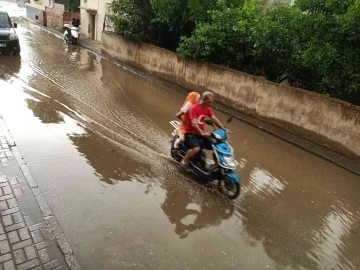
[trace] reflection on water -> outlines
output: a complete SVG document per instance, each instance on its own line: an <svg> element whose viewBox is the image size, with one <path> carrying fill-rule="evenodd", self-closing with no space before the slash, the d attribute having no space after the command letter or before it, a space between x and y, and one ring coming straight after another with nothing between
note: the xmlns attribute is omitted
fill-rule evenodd
<svg viewBox="0 0 360 270"><path fill-rule="evenodd" d="M199 230L213 226L217 226L221 225L222 220L228 220L234 213L234 207L233 203L227 200L219 199L219 196L199 196L197 190L185 190L180 187L172 187L172 189L168 189L165 200L161 207L164 212L167 216L171 224L175 224L174 232L182 239L186 238L190 233Z"/></svg>
<svg viewBox="0 0 360 270"><path fill-rule="evenodd" d="M356 265L359 265L359 259L356 261L349 260L348 255L355 250L360 251L360 244L356 235L356 230L359 225L359 220L354 220L354 217L343 208L336 207L334 206L332 211L324 218L323 228L314 235L315 246L309 253L309 257L316 261L321 269L333 268L340 269L357 269Z"/></svg>
<svg viewBox="0 0 360 270"><path fill-rule="evenodd" d="M76 147L76 148L87 160L90 165L94 168L100 179L108 184L113 184L118 180L127 181L131 181L135 179L140 180L145 177L149 177L151 169L149 164L133 158L120 148L114 144L109 143L107 140L89 131L88 131L86 135L69 135L69 137Z"/></svg>
<svg viewBox="0 0 360 270"><path fill-rule="evenodd" d="M283 191L286 186L286 182L283 182L277 179L269 172L257 167L254 167L250 175L250 181L248 187L247 185L247 190L259 195L263 194L267 194L274 195L276 194L274 193L281 194L282 189Z"/></svg>
<svg viewBox="0 0 360 270"><path fill-rule="evenodd" d="M78 66L79 69L86 70L90 72L95 72L97 64L96 66L96 64L97 60L96 55L86 50L80 50L79 55L80 53L80 60L77 62Z"/></svg>
<svg viewBox="0 0 360 270"><path fill-rule="evenodd" d="M350 203L345 205L336 198L337 196L331 195L333 191L329 182L324 181L321 188L314 188L311 183L304 181L306 179L298 179L299 182L287 182L278 180L270 174L256 167L249 171L250 181L243 195L244 202L243 207L238 209L243 216L243 224L246 231L251 237L262 243L268 255L284 267L290 266L296 269L300 266L306 269L352 269L360 263L360 256L348 251L360 250L360 234L350 232L359 231L359 215L355 218L353 211L345 210L354 208Z"/></svg>
<svg viewBox="0 0 360 270"><path fill-rule="evenodd" d="M19 55L4 55L0 54L0 79L6 81L11 80L12 76L9 74L14 73L19 73L19 72L21 68L21 56Z"/></svg>
<svg viewBox="0 0 360 270"><path fill-rule="evenodd" d="M60 123L64 123L64 118L48 104L43 102L32 99L27 99L25 100L27 103L27 107L33 111L35 117L39 118L42 122L42 123L46 124L55 123L53 124Z"/></svg>

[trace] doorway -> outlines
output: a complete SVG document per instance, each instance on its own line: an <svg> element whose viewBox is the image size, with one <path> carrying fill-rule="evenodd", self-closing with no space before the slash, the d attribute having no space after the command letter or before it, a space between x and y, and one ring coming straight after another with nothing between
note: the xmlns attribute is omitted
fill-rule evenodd
<svg viewBox="0 0 360 270"><path fill-rule="evenodd" d="M95 15L93 14L89 14L89 23L90 37L89 35L90 39L94 40L95 38L95 31L96 31L95 27L96 29L95 24Z"/></svg>

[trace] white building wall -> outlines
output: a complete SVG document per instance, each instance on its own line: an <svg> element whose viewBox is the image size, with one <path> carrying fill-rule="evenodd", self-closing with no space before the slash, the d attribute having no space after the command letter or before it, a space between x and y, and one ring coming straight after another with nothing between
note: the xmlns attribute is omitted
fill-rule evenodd
<svg viewBox="0 0 360 270"><path fill-rule="evenodd" d="M26 2L26 6L32 7L38 9L38 10L42 10L45 11L45 7L47 6L48 2L48 0L39 0L37 1L31 0L28 2Z"/></svg>
<svg viewBox="0 0 360 270"><path fill-rule="evenodd" d="M86 37L90 38L90 29L89 31L91 17L91 13L88 12L85 8L96 10L97 10L97 12L95 16L95 34L94 39L98 41L101 41L101 37L103 29L105 17L106 9L106 3L111 1L109 0L81 0L81 7L82 7L80 12L81 14L81 34Z"/></svg>
<svg viewBox="0 0 360 270"><path fill-rule="evenodd" d="M88 38L90 37L88 31L89 31L88 27L89 23L89 15L87 11L83 9L80 9L80 11L81 29L80 27L81 36L84 36ZM81 0L81 4L82 2L84 0Z"/></svg>

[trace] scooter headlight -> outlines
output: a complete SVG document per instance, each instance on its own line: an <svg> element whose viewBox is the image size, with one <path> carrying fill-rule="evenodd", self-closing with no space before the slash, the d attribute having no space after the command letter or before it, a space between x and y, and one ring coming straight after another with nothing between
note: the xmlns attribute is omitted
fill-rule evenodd
<svg viewBox="0 0 360 270"><path fill-rule="evenodd" d="M226 165L231 168L234 169L238 166L238 162L232 157L223 157L225 162L226 162Z"/></svg>

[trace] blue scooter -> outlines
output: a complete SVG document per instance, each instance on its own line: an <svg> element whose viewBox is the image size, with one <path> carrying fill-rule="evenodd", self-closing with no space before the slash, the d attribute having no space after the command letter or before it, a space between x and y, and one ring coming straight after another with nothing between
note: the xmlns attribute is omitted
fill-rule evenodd
<svg viewBox="0 0 360 270"><path fill-rule="evenodd" d="M228 137L228 131L224 129L220 129L216 130L212 121L208 119L205 121L207 125L211 125L215 130L211 133L211 137L213 156L213 162L206 159L206 155L203 149L196 155L190 159L189 164L194 174L204 180L210 182L218 180L218 190L228 198L232 200L238 197L240 193L240 179L234 171L238 166L238 162L234 158L233 153L233 149L226 141ZM184 144L180 144L180 148L174 148L174 141L178 138L177 127L180 121L171 121L170 123L175 129L172 133L173 138L171 142L172 145L171 150L171 156L176 162L180 162L186 154L188 147ZM232 118L230 117L227 122L228 125L231 122Z"/></svg>

